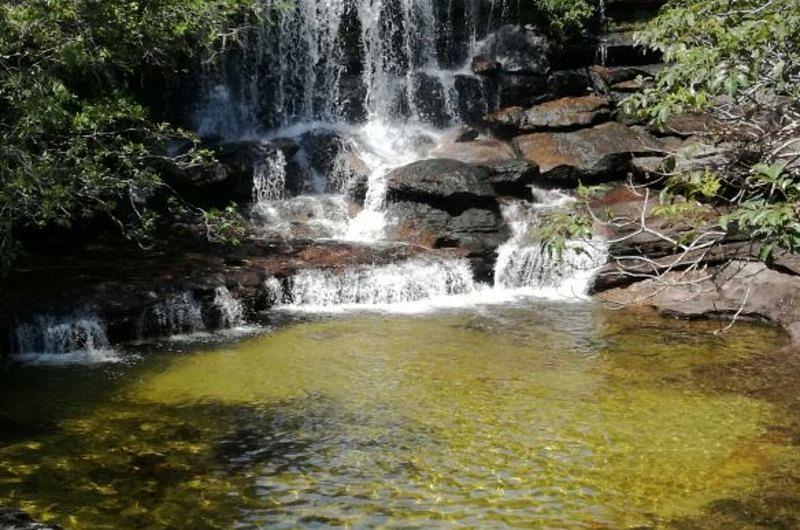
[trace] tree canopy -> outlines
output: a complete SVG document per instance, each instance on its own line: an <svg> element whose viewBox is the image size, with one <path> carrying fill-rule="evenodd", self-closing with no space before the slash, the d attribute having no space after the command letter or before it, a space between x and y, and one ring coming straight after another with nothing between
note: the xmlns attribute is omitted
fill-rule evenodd
<svg viewBox="0 0 800 530"><path fill-rule="evenodd" d="M149 72L162 79L190 68L200 57L231 37L247 18L260 15L254 0L149 0L145 2L109 0L27 0L23 2L5 2L0 5L0 261L0 267L14 258L17 248L13 235L15 228L29 226L70 225L79 219L106 213L118 223L128 237L140 240L153 226L154 214L147 209L145 198L161 185L157 161L165 161L185 167L197 163L202 155L196 150L170 158L165 147L169 138L187 134L157 120L144 102Z"/></svg>

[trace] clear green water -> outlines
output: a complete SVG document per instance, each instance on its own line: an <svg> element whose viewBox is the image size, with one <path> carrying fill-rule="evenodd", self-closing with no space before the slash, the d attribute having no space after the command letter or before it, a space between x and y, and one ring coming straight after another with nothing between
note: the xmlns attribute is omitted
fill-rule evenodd
<svg viewBox="0 0 800 530"><path fill-rule="evenodd" d="M322 528L496 528L602 529L685 525L765 495L795 467L797 455L790 410L796 403L790 391L764 394L747 386L765 353L779 349L784 338L770 328L742 325L721 336L712 333L720 324L679 322L610 312L588 305L548 305L524 308L498 308L425 316L350 316L291 325L279 331L225 346L198 346L185 353L151 351L133 365L98 369L18 368L0 377L0 411L16 423L0 436L0 505L22 508L37 517L77 529ZM784 486L786 516L800 492ZM721 528L752 528L734 513ZM759 389L770 388L770 371L759 371Z"/></svg>

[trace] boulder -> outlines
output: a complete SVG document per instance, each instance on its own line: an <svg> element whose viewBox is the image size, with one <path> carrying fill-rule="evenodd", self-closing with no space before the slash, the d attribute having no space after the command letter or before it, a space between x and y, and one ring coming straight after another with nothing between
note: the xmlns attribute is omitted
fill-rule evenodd
<svg viewBox="0 0 800 530"><path fill-rule="evenodd" d="M469 208L456 215L424 203L405 201L389 203L386 211L387 227L387 236L391 239L404 241L431 248L461 248L470 256L479 256L494 250L508 238L509 234L501 215L496 209Z"/></svg>
<svg viewBox="0 0 800 530"><path fill-rule="evenodd" d="M403 201L423 203L448 212L456 216L469 208L497 209L495 192L489 183L488 171L459 161L447 159L430 159L420 161L392 170L387 176L387 199L390 203Z"/></svg>
<svg viewBox="0 0 800 530"><path fill-rule="evenodd" d="M552 48L550 43L544 35L531 26L521 26L510 24L503 26L484 40L480 55L490 60L496 61L502 64L502 70L507 73L533 75L546 75L550 70L549 56Z"/></svg>
<svg viewBox="0 0 800 530"><path fill-rule="evenodd" d="M473 58L471 64L471 68L474 73L478 75L495 75L501 70L502 64L498 61L479 55Z"/></svg>
<svg viewBox="0 0 800 530"><path fill-rule="evenodd" d="M538 166L528 161L513 159L498 161L491 161L481 164L488 172L491 185L497 194L503 196L509 196L521 198L529 200L533 197L531 188L534 184L539 176L539 170Z"/></svg>
<svg viewBox="0 0 800 530"><path fill-rule="evenodd" d="M610 101L606 98L593 95L578 97L568 97L542 103L526 109L515 107L504 109L486 116L485 121L488 126L499 135L512 136L529 132L553 129L570 129L589 126L602 121L607 121L611 116Z"/></svg>
<svg viewBox="0 0 800 530"><path fill-rule="evenodd" d="M649 155L661 153L664 149L660 142L650 135L615 122L611 122L594 127L573 132L554 132L536 133L518 137L513 140L513 145L521 157L539 166L541 176L537 184L543 187L576 187L578 183L593 184L625 179L631 167L631 159L636 155Z"/></svg>
<svg viewBox="0 0 800 530"><path fill-rule="evenodd" d="M515 150L508 143L495 139L480 139L467 142L461 142L449 143L440 145L429 154L438 158L455 160L469 164L482 165L490 163L503 161L516 158Z"/></svg>

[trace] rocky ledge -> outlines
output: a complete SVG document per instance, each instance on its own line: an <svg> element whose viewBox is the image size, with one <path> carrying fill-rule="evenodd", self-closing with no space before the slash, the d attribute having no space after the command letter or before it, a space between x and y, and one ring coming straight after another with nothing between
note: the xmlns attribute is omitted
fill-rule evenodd
<svg viewBox="0 0 800 530"><path fill-rule="evenodd" d="M256 319L258 314L278 302L268 288L268 281L284 282L299 271L308 269L334 271L361 266L394 263L422 256L461 256L457 250L445 249L437 251L407 244L366 245L308 240L278 241L249 240L239 246L210 245L188 236L182 239L176 237L169 248L148 252L128 247L93 245L70 254L61 254L58 258L33 255L10 276L0 281L0 291L5 295L0 311L0 336L7 337L12 328L36 315L61 315L83 312L101 315L107 327L108 338L112 344L163 336L176 332L147 315L164 307L166 301L188 293L201 307L205 329L213 330L225 326L223 314L215 301L222 287L240 304L246 320ZM0 359L8 352L9 344L0 340Z"/></svg>

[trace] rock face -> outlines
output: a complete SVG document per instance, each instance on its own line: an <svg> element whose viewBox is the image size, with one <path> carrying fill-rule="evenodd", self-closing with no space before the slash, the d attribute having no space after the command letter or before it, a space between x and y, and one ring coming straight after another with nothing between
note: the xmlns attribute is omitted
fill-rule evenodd
<svg viewBox="0 0 800 530"><path fill-rule="evenodd" d="M610 103L608 99L593 95L579 97L568 97L546 102L526 109L515 107L502 110L486 116L485 121L492 130L501 135L514 135L551 129L571 129L589 126L609 119L611 115Z"/></svg>
<svg viewBox="0 0 800 530"><path fill-rule="evenodd" d="M660 142L648 134L615 122L611 122L594 127L573 132L537 133L518 137L513 140L514 147L523 158L538 165L542 176L538 183L543 187L574 187L580 182L591 184L625 179L630 167L630 161L637 154L644 155L660 153L663 148Z"/></svg>

